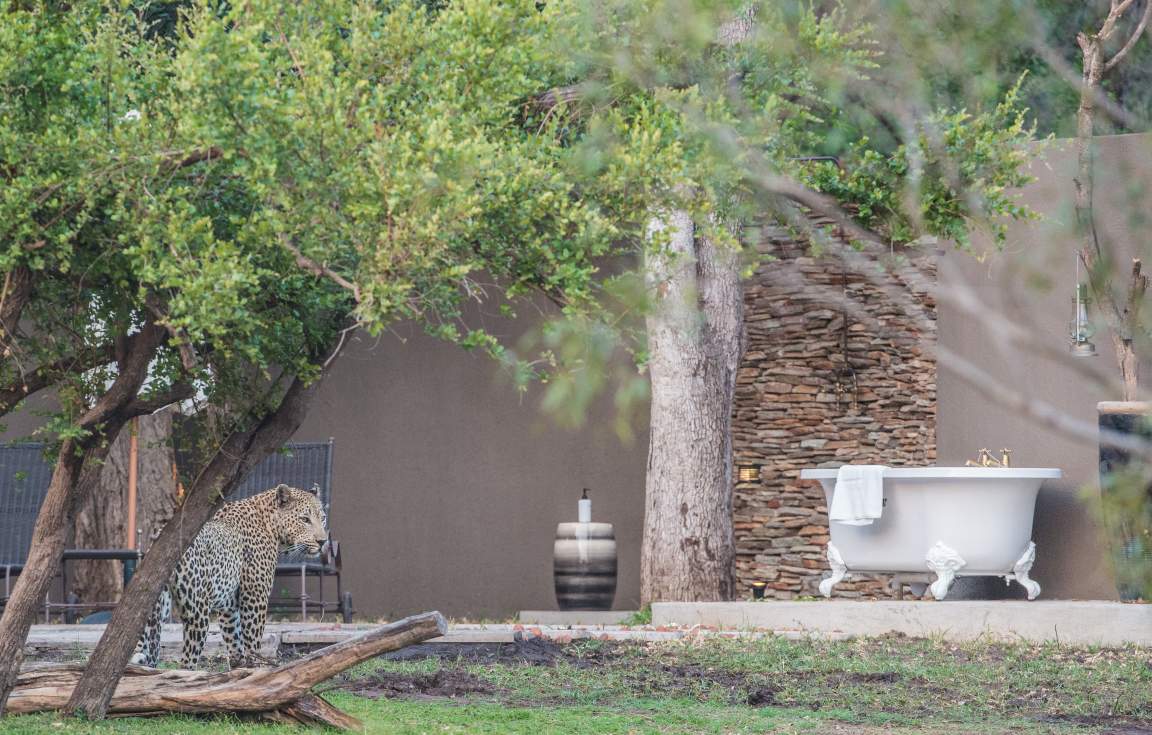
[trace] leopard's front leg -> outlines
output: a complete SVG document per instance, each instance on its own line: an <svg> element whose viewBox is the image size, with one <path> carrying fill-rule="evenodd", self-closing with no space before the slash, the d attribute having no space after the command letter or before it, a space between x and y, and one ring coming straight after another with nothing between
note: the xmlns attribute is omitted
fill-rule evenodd
<svg viewBox="0 0 1152 735"><path fill-rule="evenodd" d="M266 625L269 600L275 576L276 557L274 555L269 558L256 560L245 568L242 574L238 608L239 624L240 655L246 666L260 661L259 653Z"/></svg>

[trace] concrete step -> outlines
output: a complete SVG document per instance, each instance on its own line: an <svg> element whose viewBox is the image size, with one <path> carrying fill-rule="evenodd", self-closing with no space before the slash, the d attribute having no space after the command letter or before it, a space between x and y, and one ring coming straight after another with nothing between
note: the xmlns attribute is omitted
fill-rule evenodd
<svg viewBox="0 0 1152 735"><path fill-rule="evenodd" d="M518 620L522 624L560 626L577 625L618 625L623 624L635 616L637 611L564 611L542 610L526 610L519 613Z"/></svg>
<svg viewBox="0 0 1152 735"><path fill-rule="evenodd" d="M1152 605L1116 602L1047 600L1027 601L867 601L833 600L694 603L656 603L652 606L654 626L703 626L730 629L765 629L815 635L872 636L895 633L919 637L939 637L949 640L969 640L988 636L1036 642L1054 642L1081 645L1121 646L1128 645L1152 646Z"/></svg>

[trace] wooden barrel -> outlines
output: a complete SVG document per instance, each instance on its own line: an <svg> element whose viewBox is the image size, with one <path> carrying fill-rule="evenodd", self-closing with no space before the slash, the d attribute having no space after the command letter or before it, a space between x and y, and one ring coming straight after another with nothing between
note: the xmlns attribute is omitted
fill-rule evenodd
<svg viewBox="0 0 1152 735"><path fill-rule="evenodd" d="M554 550L554 571L556 599L560 610L610 610L615 596L617 573L617 556L613 525L608 523L559 523L557 529Z"/></svg>

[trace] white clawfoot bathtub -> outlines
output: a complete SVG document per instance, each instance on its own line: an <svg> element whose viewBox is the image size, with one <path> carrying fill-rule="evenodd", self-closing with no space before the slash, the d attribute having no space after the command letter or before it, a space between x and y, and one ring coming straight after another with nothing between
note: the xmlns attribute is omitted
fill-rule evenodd
<svg viewBox="0 0 1152 735"><path fill-rule="evenodd" d="M851 572L919 573L932 572L937 576L929 588L936 599L944 599L956 576L1003 576L1007 582L1014 580L1024 586L1031 601L1040 593L1040 586L1028 576L1035 559L1035 546L1031 537L1036 497L1043 480L1062 477L1061 470L1053 468L946 467L893 467L885 470L883 483L884 503L881 517L869 525L854 526L831 521L827 555L833 574L819 584L822 595L831 596L832 588ZM821 481L829 507L835 490L837 468L801 470L800 479Z"/></svg>

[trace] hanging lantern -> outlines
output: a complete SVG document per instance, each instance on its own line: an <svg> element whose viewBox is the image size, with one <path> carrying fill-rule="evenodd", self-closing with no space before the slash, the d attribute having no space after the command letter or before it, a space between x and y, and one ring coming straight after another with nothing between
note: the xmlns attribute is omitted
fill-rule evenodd
<svg viewBox="0 0 1152 735"><path fill-rule="evenodd" d="M1090 339L1094 334L1094 329L1088 319L1087 312L1088 297L1086 284L1077 283L1075 299L1075 315L1070 327L1070 342L1069 349L1074 356L1083 357L1091 357L1097 354L1095 346Z"/></svg>

